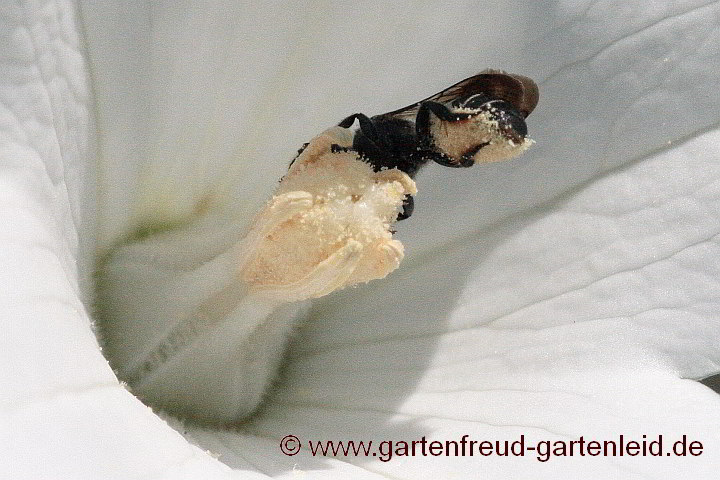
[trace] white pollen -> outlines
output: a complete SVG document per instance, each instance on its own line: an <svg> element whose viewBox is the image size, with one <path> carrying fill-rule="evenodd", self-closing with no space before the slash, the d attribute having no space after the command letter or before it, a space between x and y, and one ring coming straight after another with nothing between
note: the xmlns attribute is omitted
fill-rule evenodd
<svg viewBox="0 0 720 480"><path fill-rule="evenodd" d="M402 207L405 194L416 194L415 182L406 174L396 169L374 172L371 165L361 160L352 152L331 152L330 145L352 146L346 129L334 127L313 139L293 164L264 210L256 218L251 231L253 243L241 268L243 278L254 292L264 296L294 300L319 297L338 289L384 277L397 268L403 257L403 244L393 238L390 229Z"/></svg>
<svg viewBox="0 0 720 480"><path fill-rule="evenodd" d="M510 159L522 153L530 147L534 142L526 137L521 143L516 143L504 136L500 130L497 121L492 119L487 111L472 115L467 121L452 122L444 121L435 116L431 117L430 131L436 148L456 162L461 163L463 155L478 145L485 144L473 157L474 163L486 163ZM463 113L476 113L467 109L458 109L457 111Z"/></svg>

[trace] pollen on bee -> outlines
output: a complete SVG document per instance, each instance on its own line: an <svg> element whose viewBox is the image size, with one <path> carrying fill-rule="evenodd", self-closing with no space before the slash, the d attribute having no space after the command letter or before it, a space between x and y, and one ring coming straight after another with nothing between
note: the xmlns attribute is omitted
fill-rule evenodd
<svg viewBox="0 0 720 480"><path fill-rule="evenodd" d="M349 146L351 141L344 128L334 127L313 139L292 165L272 198L256 218L248 238L253 238L246 251L250 252L241 267L243 279L256 293L289 301L323 296L337 289L384 277L397 268L404 255L402 243L392 238L391 227L402 208L405 195L416 193L415 183L407 174L395 168L378 172L351 151L331 151L331 145Z"/></svg>
<svg viewBox="0 0 720 480"><path fill-rule="evenodd" d="M497 120L493 119L491 115L495 109L478 113L471 109L456 109L460 113L469 113L473 115L466 121L448 122L436 117L432 117L430 129L434 144L437 149L460 164L463 156L471 152L472 160L476 163L485 163L506 160L514 157L522 153L535 142L528 138L523 138L521 142L516 142L502 133Z"/></svg>

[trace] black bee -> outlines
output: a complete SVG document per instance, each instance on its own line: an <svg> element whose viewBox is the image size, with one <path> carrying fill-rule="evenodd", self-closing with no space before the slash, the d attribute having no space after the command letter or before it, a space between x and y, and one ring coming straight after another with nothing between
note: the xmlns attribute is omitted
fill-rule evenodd
<svg viewBox="0 0 720 480"><path fill-rule="evenodd" d="M431 160L441 165L454 168L469 167L475 163L475 155L491 143L480 139L476 142L471 141L460 154L452 155L438 143L432 128L435 118L446 125L459 124L480 114L495 124L502 138L515 145L522 144L527 134L525 119L535 108L539 97L538 88L534 81L526 77L493 70L487 70L463 80L421 101L393 111L371 117L358 113L349 116L339 123L340 127L349 128L358 120L359 128L355 133L351 149L332 145L332 151L354 151L377 170L397 168L413 178L421 167ZM407 196L403 204L404 209L398 216L398 221L407 218L412 214L414 204L412 196Z"/></svg>

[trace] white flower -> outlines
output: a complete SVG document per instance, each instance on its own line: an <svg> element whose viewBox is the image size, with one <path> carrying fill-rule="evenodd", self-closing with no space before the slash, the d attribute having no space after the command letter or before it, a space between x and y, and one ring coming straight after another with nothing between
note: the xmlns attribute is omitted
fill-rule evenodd
<svg viewBox="0 0 720 480"><path fill-rule="evenodd" d="M296 157L271 198L252 221L246 233L234 239L226 249L208 255L207 249L187 248L198 237L206 243L226 242L226 224L238 220L207 212L185 226L137 239L117 247L98 265L96 306L99 334L107 356L120 379L128 382L133 392L152 405L177 414L215 424L240 422L257 409L270 382L275 378L289 335L300 317L298 301L321 297L335 290L385 277L399 266L404 251L402 243L392 238L391 228L403 206L404 196L417 194L415 183L406 173L394 168L376 172L354 152L333 151L333 145L345 148L352 147L352 131L338 126L329 129L311 140Z"/></svg>
<svg viewBox="0 0 720 480"><path fill-rule="evenodd" d="M717 21L720 5L695 2L520 3L515 5L308 5L303 8L260 2L240 7L234 2L146 4L82 3L78 17L71 2L9 3L0 10L0 180L2 235L0 304L4 322L0 472L10 478L259 478L306 474L306 478L524 478L610 478L712 478L720 461L720 401L717 394L694 380L720 371L719 285L720 175L717 86L720 74ZM537 144L520 160L457 170L431 166L417 178L419 192L413 217L396 228L407 252L401 267L387 278L314 301L275 388L260 413L236 432L168 425L119 385L97 347L87 307L94 237L102 254L137 228L188 221L201 207L237 216L224 235L196 236L178 249L209 255L228 246L269 198L297 146L353 111L375 114L414 101L488 66L529 75L540 83L541 102L527 123ZM686 435L706 447L699 457L571 457L538 462L535 457L397 457L385 463L376 458L283 456L277 444L288 433L305 440L459 440L465 433L474 439L598 439L665 435L668 442ZM78 19L86 31L95 102L90 100ZM95 164L100 173L98 211L93 210Z"/></svg>

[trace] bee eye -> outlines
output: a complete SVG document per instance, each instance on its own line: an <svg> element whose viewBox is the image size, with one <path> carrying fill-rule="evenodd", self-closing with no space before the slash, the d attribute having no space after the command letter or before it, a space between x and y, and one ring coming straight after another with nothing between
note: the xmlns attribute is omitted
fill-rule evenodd
<svg viewBox="0 0 720 480"><path fill-rule="evenodd" d="M514 112L503 112L504 114L499 122L503 126L507 125L507 127L520 136L524 138L527 134L527 125L523 118L518 114Z"/></svg>
<svg viewBox="0 0 720 480"><path fill-rule="evenodd" d="M517 111L510 103L502 100L494 100L485 103L478 109L489 113L491 119L497 121L500 129L507 137L515 141L521 141L527 134L527 125L522 114Z"/></svg>

